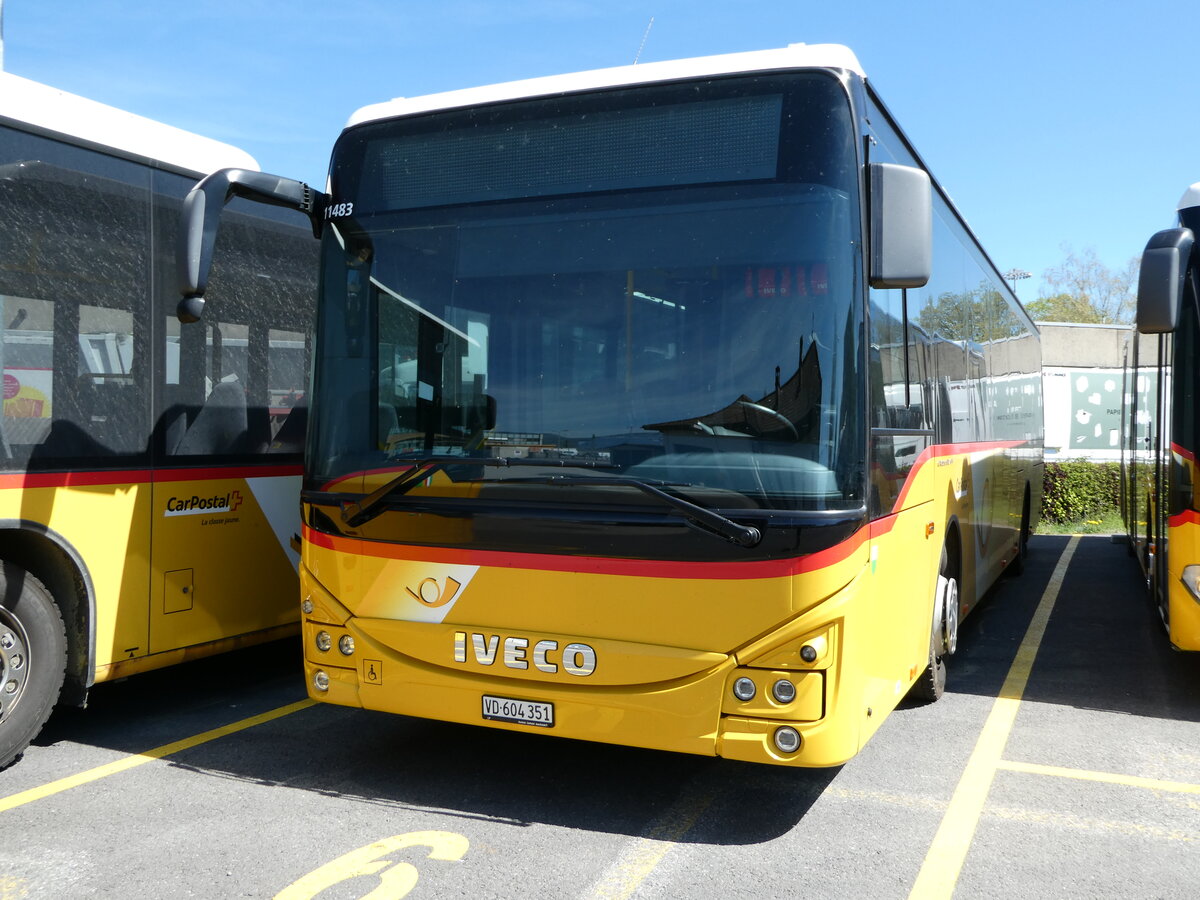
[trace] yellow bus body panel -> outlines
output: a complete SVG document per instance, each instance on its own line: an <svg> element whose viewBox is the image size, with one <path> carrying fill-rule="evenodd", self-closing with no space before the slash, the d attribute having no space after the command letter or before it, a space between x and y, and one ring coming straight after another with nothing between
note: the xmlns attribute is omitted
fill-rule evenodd
<svg viewBox="0 0 1200 900"><path fill-rule="evenodd" d="M95 595L95 668L105 667L117 660L148 654L147 599L150 587L151 484L147 483L117 483L113 484L29 487L0 490L0 519L50 530L59 535L76 551L83 563Z"/></svg>
<svg viewBox="0 0 1200 900"><path fill-rule="evenodd" d="M118 481L122 473L30 474L0 491L0 518L10 527L41 533L48 530L74 553L89 591L89 618L94 641L91 663L91 679L99 682L297 632L297 568L285 548L285 532L298 530L299 468L293 466L287 475L245 469L236 477L212 477L218 470L191 477L186 469L152 475L148 469L133 474L138 480ZM230 496L232 509L197 510L169 516L168 503ZM288 510L294 520L282 527Z"/></svg>
<svg viewBox="0 0 1200 900"><path fill-rule="evenodd" d="M1167 550L1169 622L1169 639L1174 646L1181 650L1200 651L1200 603L1185 586L1182 579L1183 569L1190 564L1200 564L1200 517L1188 515L1178 522L1174 521L1170 524Z"/></svg>
<svg viewBox="0 0 1200 900"><path fill-rule="evenodd" d="M294 505L299 489L298 476L216 478L194 482L185 476L178 480L154 482L154 509L153 581L150 593L150 651L156 653L283 626L298 620L296 568L285 550L286 535L275 532L258 495L264 484L280 494L277 502ZM196 498L202 501L230 498L229 509L189 510L174 515L169 507Z"/></svg>
<svg viewBox="0 0 1200 900"><path fill-rule="evenodd" d="M1002 450L973 446L925 456L910 472L892 513L870 523L835 547L797 559L746 563L707 563L608 559L439 548L329 535L305 529L300 591L305 607L304 644L309 695L316 700L441 720L757 762L810 766L837 765L853 757L923 672L929 661L935 583L948 526L961 532L964 615L1016 551L1025 479ZM553 727L484 719L483 696L553 704ZM786 754L775 747L774 732L786 725L801 735L800 749ZM754 696L740 701L733 693L734 682L745 677L755 684ZM773 686L789 682L793 699L777 700ZM574 652L575 674L566 664Z"/></svg>

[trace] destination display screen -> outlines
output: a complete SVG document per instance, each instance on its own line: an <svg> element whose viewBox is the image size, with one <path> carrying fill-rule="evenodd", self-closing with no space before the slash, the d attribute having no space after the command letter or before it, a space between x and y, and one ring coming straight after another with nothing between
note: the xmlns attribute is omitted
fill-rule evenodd
<svg viewBox="0 0 1200 900"><path fill-rule="evenodd" d="M619 190L774 179L778 167L782 94L761 95L638 107L621 106L596 112L488 122L455 120L436 132L399 133L372 141L366 149L359 205L376 206L379 211L410 209L512 199L582 194Z"/></svg>

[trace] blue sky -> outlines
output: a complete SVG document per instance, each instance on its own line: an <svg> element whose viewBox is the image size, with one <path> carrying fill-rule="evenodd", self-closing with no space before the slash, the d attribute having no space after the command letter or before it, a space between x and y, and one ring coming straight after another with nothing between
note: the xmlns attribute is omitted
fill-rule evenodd
<svg viewBox="0 0 1200 900"><path fill-rule="evenodd" d="M342 0L189 0L3 0L5 70L237 145L255 155L263 169L322 185L331 144L353 109L385 99L633 62L652 16L642 62L781 46L791 42L844 43L854 49L877 89L998 265L1034 273L1017 291L1025 301L1043 291L1042 274L1074 251L1092 249L1109 268L1118 269L1140 253L1151 233L1172 224L1175 204L1189 184L1200 180L1200 123L1194 54L1195 0L1162 0L1155 4L1082 0L1007 0L1003 3L768 0Z"/></svg>

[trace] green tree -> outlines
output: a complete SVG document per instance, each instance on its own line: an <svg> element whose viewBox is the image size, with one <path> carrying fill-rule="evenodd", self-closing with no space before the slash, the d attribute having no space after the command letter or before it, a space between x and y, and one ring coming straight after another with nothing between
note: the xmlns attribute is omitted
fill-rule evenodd
<svg viewBox="0 0 1200 900"><path fill-rule="evenodd" d="M1140 259L1135 257L1121 270L1111 269L1098 259L1095 248L1087 248L1081 253L1074 252L1068 245L1063 245L1066 258L1062 264L1046 270L1042 279L1050 291L1025 305L1034 320L1105 324L1126 323L1132 322L1136 306L1136 286Z"/></svg>
<svg viewBox="0 0 1200 900"><path fill-rule="evenodd" d="M1060 293L1049 296L1043 296L1025 304L1026 310L1035 321L1095 324L1105 324L1109 322L1102 312L1094 306L1087 298L1068 293Z"/></svg>
<svg viewBox="0 0 1200 900"><path fill-rule="evenodd" d="M1016 335L1020 330L1016 318L1009 310L1004 296L984 281L977 289L961 293L945 292L939 295L935 301L922 307L917 315L917 323L929 334L936 334L950 340L966 340L978 343L984 343Z"/></svg>

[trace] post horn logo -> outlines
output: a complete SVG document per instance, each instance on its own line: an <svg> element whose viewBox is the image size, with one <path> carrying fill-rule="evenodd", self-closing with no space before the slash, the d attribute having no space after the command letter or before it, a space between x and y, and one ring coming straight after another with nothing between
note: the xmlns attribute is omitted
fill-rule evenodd
<svg viewBox="0 0 1200 900"><path fill-rule="evenodd" d="M427 577L420 582L415 590L406 586L407 593L424 606L428 608L436 608L444 606L452 601L462 587L461 583L452 577L446 576L445 585L440 585L434 577Z"/></svg>

